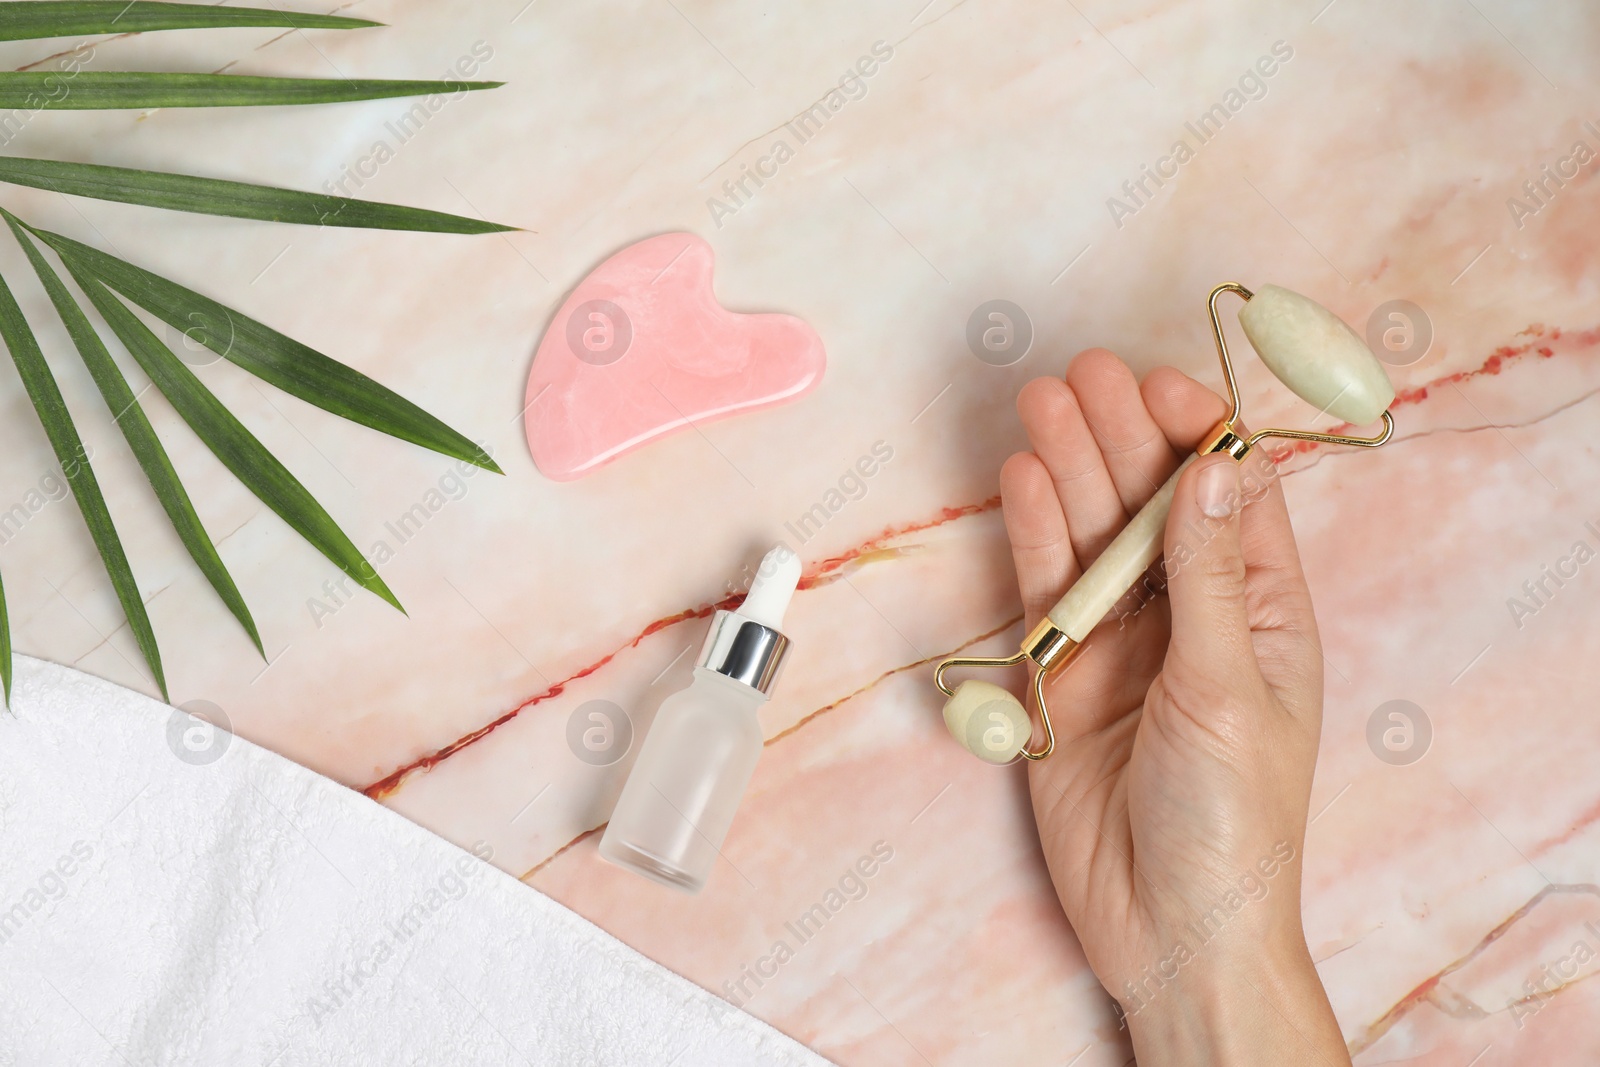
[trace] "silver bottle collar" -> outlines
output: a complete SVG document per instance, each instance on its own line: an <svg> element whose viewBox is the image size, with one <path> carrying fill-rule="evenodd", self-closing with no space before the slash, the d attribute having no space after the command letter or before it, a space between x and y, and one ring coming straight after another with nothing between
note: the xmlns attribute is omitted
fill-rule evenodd
<svg viewBox="0 0 1600 1067"><path fill-rule="evenodd" d="M780 632L731 611L716 610L696 664L738 681L766 695L770 693L782 662L790 646L788 638Z"/></svg>

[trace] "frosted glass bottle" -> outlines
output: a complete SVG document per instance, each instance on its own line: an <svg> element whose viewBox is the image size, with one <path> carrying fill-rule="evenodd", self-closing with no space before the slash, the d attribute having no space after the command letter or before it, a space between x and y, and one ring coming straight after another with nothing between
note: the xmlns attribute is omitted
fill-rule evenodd
<svg viewBox="0 0 1600 1067"><path fill-rule="evenodd" d="M603 858L646 876L692 892L703 887L755 768L764 742L756 711L768 698L756 689L703 667L695 667L693 685L667 698L660 707L599 847Z"/></svg>
<svg viewBox="0 0 1600 1067"><path fill-rule="evenodd" d="M740 610L715 612L690 685L662 702L613 812L599 848L602 858L659 882L693 893L702 888L712 869L764 746L757 711L767 700L789 642L777 628L799 578L799 561L782 545L767 556Z"/></svg>

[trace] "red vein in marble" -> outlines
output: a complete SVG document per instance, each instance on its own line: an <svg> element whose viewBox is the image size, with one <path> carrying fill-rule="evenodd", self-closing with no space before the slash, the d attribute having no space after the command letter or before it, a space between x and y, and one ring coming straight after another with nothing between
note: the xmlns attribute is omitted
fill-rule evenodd
<svg viewBox="0 0 1600 1067"><path fill-rule="evenodd" d="M1497 376L1505 369L1531 353L1547 360L1555 355L1554 349L1539 339L1519 345L1503 345L1496 349L1478 368L1446 374L1414 388L1398 390L1391 409L1420 403L1428 399L1431 391L1447 385L1455 385L1483 376ZM1548 328L1541 324L1532 324L1515 336L1529 336L1554 342L1563 338L1561 328ZM1322 446L1318 442L1289 441L1278 443L1277 450L1288 455L1312 451ZM1600 340L1600 328L1572 334L1572 339L1582 346L1591 346ZM1332 434L1346 434L1357 427L1348 423L1340 423L1321 432Z"/></svg>
<svg viewBox="0 0 1600 1067"><path fill-rule="evenodd" d="M846 564L870 557L882 550L891 541L907 535L938 527L961 518L990 511L1000 506L1000 496L996 494L979 503L941 508L934 518L900 525L885 526L880 533L841 555L824 559L818 566L814 575L809 579L803 579L800 588L808 588L825 583L821 580L823 576L842 569Z"/></svg>
<svg viewBox="0 0 1600 1067"><path fill-rule="evenodd" d="M465 748L487 736L529 708L560 695L569 685L594 673L609 663L626 649L638 646L645 638L682 621L709 616L713 611L736 604L743 598L736 594L716 603L683 611L654 621L627 643L551 686L542 692L528 698L490 722L460 737L446 746L401 767L385 777L363 788L361 792L373 799L380 799L393 793L408 775L435 766Z"/></svg>
<svg viewBox="0 0 1600 1067"><path fill-rule="evenodd" d="M645 638L678 623L710 616L715 610L732 608L742 601L742 594L735 593L717 602L658 619L625 644L540 693L530 697L483 726L459 738L440 749L407 764L361 790L369 798L380 799L393 794L410 774L430 769L514 719L525 710L562 694L568 685L599 670L628 648L637 647ZM997 494L978 503L942 508L933 518L884 527L881 532L840 555L824 558L800 583L800 589L818 588L837 581L847 566L897 556L903 549L890 547L888 542L1000 507L1000 498ZM1498 347L1478 368L1448 374L1397 394L1393 407L1418 404L1429 398L1430 390L1484 376L1494 376L1532 352L1542 358L1552 358L1555 351L1543 342L1563 339L1562 330L1534 323L1516 335L1536 338L1523 344ZM1295 442L1279 451L1279 464L1298 454L1324 447L1315 442ZM1600 340L1600 327L1571 335L1577 343L1588 347ZM1325 431L1337 434L1354 428L1342 423Z"/></svg>
<svg viewBox="0 0 1600 1067"><path fill-rule="evenodd" d="M569 685L598 671L627 649L636 647L651 635L683 622L708 617L715 611L735 608L743 599L743 593L733 593L717 602L686 610L653 621L628 642L541 692L528 698L488 723L458 738L442 748L409 763L361 790L367 797L377 800L393 794L410 774L430 769L514 719L527 709L560 695ZM799 589L806 589L824 586L838 580L847 565L896 556L903 550L886 547L889 541L939 526L999 507L999 496L994 496L980 503L942 508L933 518L884 528L881 533L842 554L826 558L800 580Z"/></svg>

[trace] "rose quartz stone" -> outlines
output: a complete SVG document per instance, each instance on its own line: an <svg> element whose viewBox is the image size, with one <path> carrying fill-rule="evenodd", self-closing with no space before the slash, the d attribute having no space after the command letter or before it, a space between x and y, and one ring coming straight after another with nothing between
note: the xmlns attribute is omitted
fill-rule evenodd
<svg viewBox="0 0 1600 1067"><path fill-rule="evenodd" d="M561 481L573 480L655 439L689 425L795 399L812 389L824 375L825 355L821 337L803 320L783 314L736 314L720 306L712 289L714 255L709 243L690 233L670 233L642 240L608 258L575 288L552 320L535 356L526 392L525 429L533 459L544 476Z"/></svg>

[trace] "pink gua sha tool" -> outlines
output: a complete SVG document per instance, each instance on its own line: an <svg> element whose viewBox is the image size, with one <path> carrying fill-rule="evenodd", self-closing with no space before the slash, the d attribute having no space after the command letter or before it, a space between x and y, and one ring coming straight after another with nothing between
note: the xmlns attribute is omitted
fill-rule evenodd
<svg viewBox="0 0 1600 1067"><path fill-rule="evenodd" d="M552 320L537 350L526 390L525 429L533 460L544 475L556 481L572 481L655 439L694 424L799 398L820 383L826 360L821 338L805 321L783 314L736 314L719 305L712 288L714 254L708 243L692 233L670 233L642 240L609 257L574 289Z"/></svg>

